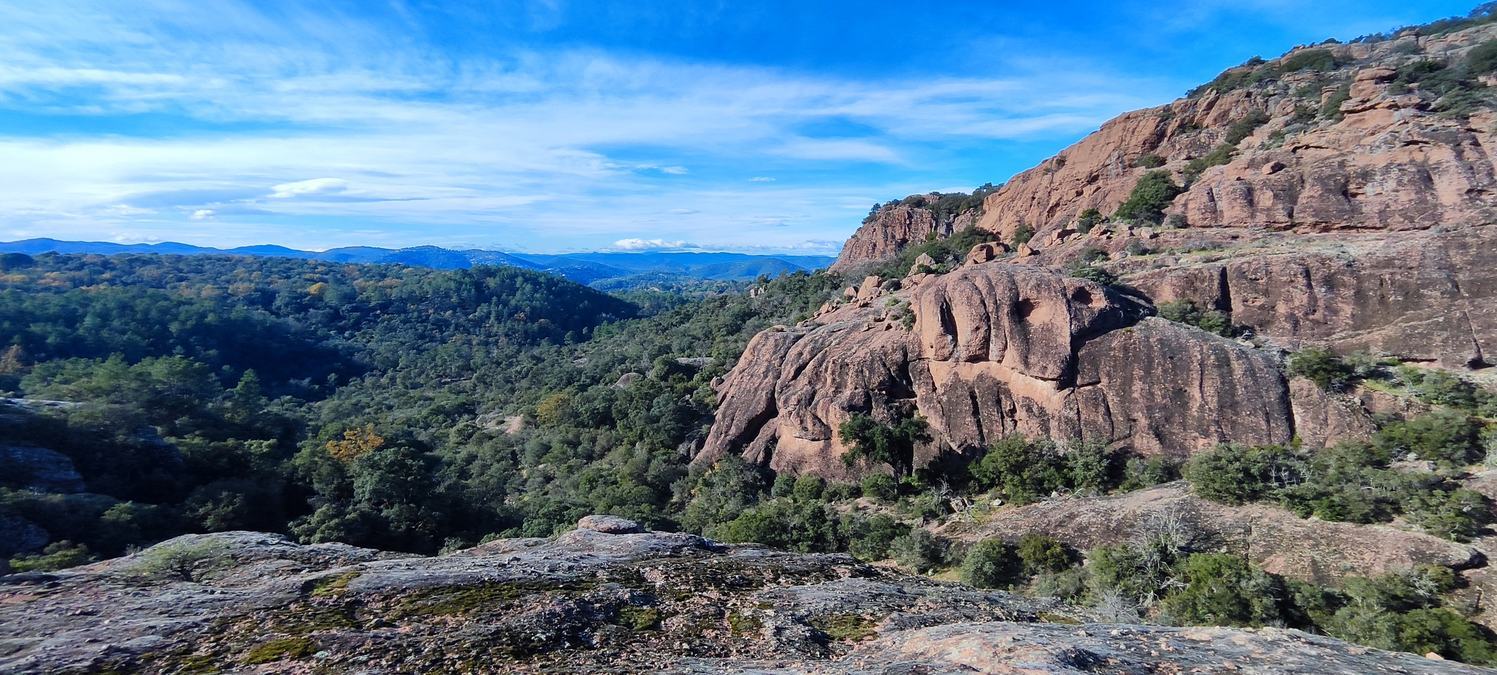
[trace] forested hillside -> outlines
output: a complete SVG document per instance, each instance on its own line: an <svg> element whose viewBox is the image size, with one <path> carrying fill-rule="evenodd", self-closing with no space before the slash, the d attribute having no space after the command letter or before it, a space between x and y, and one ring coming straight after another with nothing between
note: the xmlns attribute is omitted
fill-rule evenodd
<svg viewBox="0 0 1497 675"><path fill-rule="evenodd" d="M7 528L33 534L10 538L8 555L31 553L25 543L50 543L49 554L68 560L111 555L181 533L241 529L287 532L307 541L338 541L425 553L503 533L548 534L589 512L619 512L664 526L689 457L683 444L704 434L712 378L725 372L751 333L815 308L833 285L827 277L800 273L767 284L757 298L727 294L692 302L671 298L643 298L648 309L550 275L498 266L449 271L270 258L140 256L9 255L0 262L0 390L27 401L0 408L0 443L28 450L7 454L0 514ZM82 477L82 491L29 491L38 463L35 447L64 454ZM38 399L79 405L43 406Z"/></svg>

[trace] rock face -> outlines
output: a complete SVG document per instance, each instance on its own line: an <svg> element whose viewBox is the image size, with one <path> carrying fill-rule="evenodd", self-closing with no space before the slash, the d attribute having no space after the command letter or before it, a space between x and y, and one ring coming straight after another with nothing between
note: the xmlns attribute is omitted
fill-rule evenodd
<svg viewBox="0 0 1497 675"><path fill-rule="evenodd" d="M1232 88L1217 87L1162 107L1128 113L1104 124L1101 129L1036 167L1018 175L986 199L979 227L1008 236L1023 223L1043 234L1072 222L1087 207L1109 214L1126 200L1139 176L1151 169L1138 160L1146 155L1160 158L1163 169L1175 171L1226 141L1230 124L1257 112L1268 120L1237 144L1233 159L1223 166L1207 168L1173 204L1192 227L1264 227L1301 230L1409 230L1493 222L1495 212L1492 114L1483 110L1467 121L1438 114L1434 94L1396 87L1389 70L1420 58L1449 63L1473 46L1497 36L1497 29L1489 25L1451 34L1374 43L1323 47L1340 66L1329 74L1308 70L1284 73L1261 84ZM1346 86L1348 98L1333 115L1305 121L1304 110L1320 109L1338 86ZM1260 67L1283 69L1283 59Z"/></svg>
<svg viewBox="0 0 1497 675"><path fill-rule="evenodd" d="M0 443L0 481L23 488L49 492L73 493L83 491L85 486L72 461L66 456L52 450L28 445Z"/></svg>
<svg viewBox="0 0 1497 675"><path fill-rule="evenodd" d="M994 246L971 251L957 273L904 280L916 289L890 293L866 283L841 307L826 307L815 323L758 338L719 391L722 407L699 462L736 452L774 469L847 477L835 428L855 412L886 418L913 408L928 419L938 440L917 459L982 446L1001 434L1096 440L1146 453L1185 454L1217 442L1278 443L1297 436L1312 447L1364 436L1373 428L1367 407L1286 382L1275 351L1325 344L1340 352L1364 351L1454 369L1485 369L1497 346L1497 216L1497 109L1481 103L1453 113L1439 93L1408 79L1409 65L1428 61L1458 70L1471 47L1497 38L1497 25L1489 24L1438 35L1405 34L1396 40L1305 48L1265 63L1247 64L1171 105L1128 113L987 195L975 225L1010 243L1022 227L1033 235L1010 256ZM894 205L879 210L850 238L833 270L849 271L892 255L929 234L951 231L933 215ZM1148 171L1163 171L1181 188L1159 225L1111 218ZM1260 349L1144 317L1171 300L1219 311ZM1039 270L1069 270L1084 262L1112 271L1130 289L1127 297L1035 276ZM917 324L912 335L886 316L885 301L908 302ZM1078 218L1088 208L1099 212L1081 233Z"/></svg>
<svg viewBox="0 0 1497 675"><path fill-rule="evenodd" d="M819 317L816 325L767 332L755 337L721 387L717 421L696 461L710 463L733 452L774 470L842 478L868 468L849 469L838 459L845 450L835 431L855 412L888 418L901 408L913 408L928 420L937 441L917 456L917 466L941 454L980 448L1007 434L1094 441L1131 447L1141 452L1183 455L1228 440L1249 443L1282 443L1294 436L1295 426L1287 385L1272 355L1201 331L1148 317L1149 307L1094 283L1045 270L996 262L973 265L875 297L864 298ZM907 303L916 318L910 331L885 316L891 304Z"/></svg>
<svg viewBox="0 0 1497 675"><path fill-rule="evenodd" d="M945 218L934 208L935 204L922 199L919 206L901 203L880 207L845 243L837 262L832 265L832 271L845 272L854 269L863 263L880 260L893 256L910 244L922 242L930 235L945 237L975 224L978 214L973 210Z"/></svg>
<svg viewBox="0 0 1497 675"><path fill-rule="evenodd" d="M180 537L127 557L53 574L0 576L0 670L7 672L420 672L826 672L830 673L989 672L1164 672L1327 672L1476 673L1477 668L1360 647L1295 631L1181 628L1093 623L1090 613L1056 603L909 577L859 563L845 555L781 553L755 547L726 546L685 534L579 529L556 538L502 540L439 557L400 556L340 545L298 546L278 536L244 532Z"/></svg>
<svg viewBox="0 0 1497 675"><path fill-rule="evenodd" d="M1367 350L1419 361L1434 361L1453 368L1483 367L1497 348L1497 312L1489 311L1497 302L1497 273L1490 262L1497 256L1497 225L1412 234L1389 240L1370 238L1344 240L1333 250L1325 250L1319 241L1305 242L1305 250L1236 257L1221 262L1186 268L1170 268L1129 276L1129 283L1158 300L1191 299L1199 305L1229 310L1235 322L1269 336L1285 338L1290 345L1305 341L1325 343L1343 351Z"/></svg>

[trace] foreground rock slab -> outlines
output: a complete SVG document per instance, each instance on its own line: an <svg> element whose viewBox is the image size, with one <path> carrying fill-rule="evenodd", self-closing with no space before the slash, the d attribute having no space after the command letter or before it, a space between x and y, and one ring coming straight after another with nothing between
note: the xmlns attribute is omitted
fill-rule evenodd
<svg viewBox="0 0 1497 675"><path fill-rule="evenodd" d="M179 537L130 556L54 574L11 575L0 580L0 672L361 672L872 672L1318 672L1475 673L1479 669L1358 647L1294 631L1173 628L1097 624L1087 611L1056 603L911 577L859 563L846 555L784 553L751 546L725 546L692 535L644 531L622 518L590 518L578 529L552 539L505 539L444 556L419 557L337 545L298 545L276 535L242 532Z"/></svg>

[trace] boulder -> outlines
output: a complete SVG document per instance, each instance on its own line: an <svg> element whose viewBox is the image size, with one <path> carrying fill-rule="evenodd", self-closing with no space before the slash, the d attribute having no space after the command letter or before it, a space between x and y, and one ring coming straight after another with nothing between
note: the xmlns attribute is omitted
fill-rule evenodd
<svg viewBox="0 0 1497 675"><path fill-rule="evenodd" d="M644 528L634 521L615 516L605 515L588 515L579 520L576 527L581 530L589 530L606 534L626 534L643 532Z"/></svg>
<svg viewBox="0 0 1497 675"><path fill-rule="evenodd" d="M71 460L65 455L49 449L23 444L0 443L0 477L0 481L19 488L46 492L58 492L67 493L80 492L85 489L84 481Z"/></svg>
<svg viewBox="0 0 1497 675"><path fill-rule="evenodd" d="M1002 243L994 242L985 242L974 246L968 253L964 261L965 265L979 264L992 261L998 258L1000 254L1008 253L1008 247Z"/></svg>

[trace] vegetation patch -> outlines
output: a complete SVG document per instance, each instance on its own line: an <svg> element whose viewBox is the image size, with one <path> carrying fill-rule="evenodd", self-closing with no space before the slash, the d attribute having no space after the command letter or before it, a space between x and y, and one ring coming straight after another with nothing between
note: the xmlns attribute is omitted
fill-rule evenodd
<svg viewBox="0 0 1497 675"><path fill-rule="evenodd" d="M336 575L321 577L310 581L305 592L313 598L334 597L344 594L352 582L361 576L360 571L350 571Z"/></svg>
<svg viewBox="0 0 1497 675"><path fill-rule="evenodd" d="M763 629L763 621L758 617L751 614L739 612L730 612L727 616L727 620L730 631L735 637L751 637L759 635Z"/></svg>
<svg viewBox="0 0 1497 675"><path fill-rule="evenodd" d="M636 631L653 630L659 627L662 616L661 611L654 607L645 607L628 605L618 608L615 619L619 625Z"/></svg>
<svg viewBox="0 0 1497 675"><path fill-rule="evenodd" d="M315 643L311 639L304 637L291 637L271 640L260 644L246 652L240 661L245 665L256 665L270 663L285 660L299 660L312 656L317 650Z"/></svg>
<svg viewBox="0 0 1497 675"><path fill-rule="evenodd" d="M1173 182L1168 171L1162 170L1151 170L1140 177L1129 197L1118 209L1115 215L1118 219L1153 223L1161 223L1164 216L1163 209L1171 203L1183 190Z"/></svg>
<svg viewBox="0 0 1497 675"><path fill-rule="evenodd" d="M807 623L832 639L839 641L861 641L876 634L875 626L876 621L855 613L836 613L811 618Z"/></svg>

